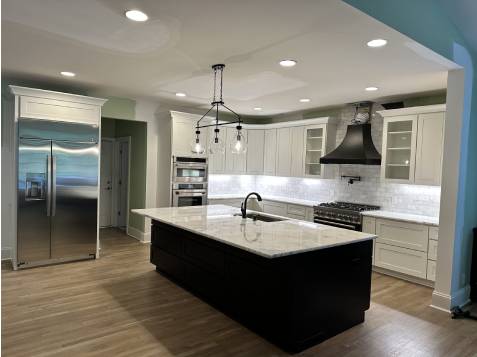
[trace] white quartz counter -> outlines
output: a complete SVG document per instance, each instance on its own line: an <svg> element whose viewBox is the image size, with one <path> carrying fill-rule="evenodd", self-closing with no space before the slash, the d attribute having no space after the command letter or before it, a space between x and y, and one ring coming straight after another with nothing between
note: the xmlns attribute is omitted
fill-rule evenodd
<svg viewBox="0 0 477 357"><path fill-rule="evenodd" d="M290 198L281 196L261 195L262 199L268 201L280 202L285 203L300 205L310 207L317 205L320 202L307 200ZM208 195L208 199L244 199L247 194L224 194L222 195ZM254 198L256 197L251 197Z"/></svg>
<svg viewBox="0 0 477 357"><path fill-rule="evenodd" d="M439 218L437 217L419 215L403 213L389 211L379 210L374 211L370 211L362 212L362 215L366 216L396 220L428 225L437 226L439 225Z"/></svg>
<svg viewBox="0 0 477 357"><path fill-rule="evenodd" d="M224 205L209 205L207 206L171 207L144 209L134 209L133 212L150 218L215 240L268 258L272 258L343 245L376 238L376 235L291 219L275 222L254 221L251 219L244 219L240 216L234 216L240 213L240 209Z"/></svg>

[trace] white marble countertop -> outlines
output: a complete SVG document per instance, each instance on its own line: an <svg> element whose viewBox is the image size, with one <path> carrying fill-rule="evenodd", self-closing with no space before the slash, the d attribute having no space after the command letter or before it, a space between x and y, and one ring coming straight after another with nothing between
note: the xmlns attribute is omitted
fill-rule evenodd
<svg viewBox="0 0 477 357"><path fill-rule="evenodd" d="M363 241L376 238L375 235L292 219L287 219L283 221L271 222L254 221L250 219L244 219L234 214L240 214L240 209L224 205L209 205L205 206L171 207L144 209L134 209L133 212L150 218L203 236L259 255L268 258L273 258Z"/></svg>
<svg viewBox="0 0 477 357"><path fill-rule="evenodd" d="M409 222L428 225L437 226L439 225L439 218L437 217L419 215L404 213L390 211L380 210L370 211L361 212L363 216L368 216L372 217L389 219Z"/></svg>
<svg viewBox="0 0 477 357"><path fill-rule="evenodd" d="M319 204L321 202L300 199L296 199L287 197L279 196L265 195L261 195L262 199L265 200L286 203L300 205L310 207L312 207ZM221 195L208 195L208 199L244 199L247 194L223 194Z"/></svg>

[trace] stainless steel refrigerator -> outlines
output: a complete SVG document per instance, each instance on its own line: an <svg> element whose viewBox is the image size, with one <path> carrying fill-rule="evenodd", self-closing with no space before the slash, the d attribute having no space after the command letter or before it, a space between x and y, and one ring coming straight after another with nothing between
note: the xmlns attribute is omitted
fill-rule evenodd
<svg viewBox="0 0 477 357"><path fill-rule="evenodd" d="M20 119L18 126L18 162L17 263L19 268L75 260L94 258L96 254L97 234L98 166L99 148L98 143L99 131L98 126L41 120L30 120Z"/></svg>

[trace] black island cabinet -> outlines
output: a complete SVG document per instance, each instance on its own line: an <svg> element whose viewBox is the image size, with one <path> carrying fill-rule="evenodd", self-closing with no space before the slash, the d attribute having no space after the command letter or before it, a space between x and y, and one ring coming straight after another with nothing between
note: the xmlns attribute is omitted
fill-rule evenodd
<svg viewBox="0 0 477 357"><path fill-rule="evenodd" d="M301 351L364 321L365 311L370 307L372 240L368 240L301 253L269 258L166 224L153 220L150 259L158 271L221 311L286 351L294 353Z"/></svg>

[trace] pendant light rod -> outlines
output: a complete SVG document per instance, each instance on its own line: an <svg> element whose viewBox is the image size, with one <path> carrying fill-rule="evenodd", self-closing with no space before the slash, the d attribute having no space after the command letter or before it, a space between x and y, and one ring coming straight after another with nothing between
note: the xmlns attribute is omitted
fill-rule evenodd
<svg viewBox="0 0 477 357"><path fill-rule="evenodd" d="M213 100L209 109L196 123L196 129L211 127L215 126L216 127L238 123L239 127L242 122L240 115L225 105L223 101L223 72L225 65L223 64L216 64L211 67L214 71L214 85ZM237 120L229 122L219 123L219 107L223 107L229 112L236 116ZM216 110L215 121L217 121L213 124L204 125L200 125L200 122L214 109ZM219 74L219 80L217 77Z"/></svg>

